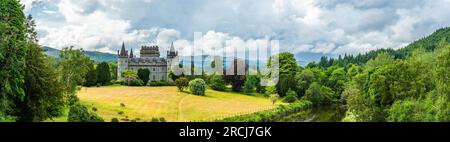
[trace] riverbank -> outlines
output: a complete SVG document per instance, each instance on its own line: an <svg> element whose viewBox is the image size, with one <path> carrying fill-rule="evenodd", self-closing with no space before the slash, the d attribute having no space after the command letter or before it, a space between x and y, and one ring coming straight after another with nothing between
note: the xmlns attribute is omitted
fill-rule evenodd
<svg viewBox="0 0 450 142"><path fill-rule="evenodd" d="M330 105L326 106L318 106L292 113L284 117L276 121L278 122L342 122L343 118L345 117L346 109L338 106L339 105Z"/></svg>
<svg viewBox="0 0 450 142"><path fill-rule="evenodd" d="M282 105L276 108L268 110L257 112L250 114L226 118L222 120L218 120L218 122L275 122L285 117L297 112L308 109L313 107L313 106L312 102L306 100L302 100L297 102L286 105Z"/></svg>

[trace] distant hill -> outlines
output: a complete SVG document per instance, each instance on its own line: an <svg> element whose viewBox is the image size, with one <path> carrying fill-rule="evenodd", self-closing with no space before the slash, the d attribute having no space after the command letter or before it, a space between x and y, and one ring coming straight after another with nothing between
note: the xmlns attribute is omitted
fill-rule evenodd
<svg viewBox="0 0 450 142"><path fill-rule="evenodd" d="M114 54L100 52L94 51L85 51L85 54L91 58L93 60L97 62L116 62L117 60L117 56ZM44 49L46 54L50 56L55 58L59 58L59 56L60 50L53 48L45 46L42 48Z"/></svg>
<svg viewBox="0 0 450 142"><path fill-rule="evenodd" d="M85 51L85 54L88 56L93 60L97 62L117 62L117 56L114 54L100 52L94 51ZM322 56L328 56L330 57L332 55L327 55L320 53L310 53L304 52L306 53L300 53L296 54L296 56L298 64L304 66L310 62L314 62L312 61L318 62ZM53 48L45 46L43 46L43 50L44 49L46 54L50 56L55 58L59 58L59 56L60 50ZM265 66L265 61L260 61L260 66ZM251 63L256 63L256 61L247 61ZM211 61L204 61L209 63ZM186 57L179 57L182 58L188 58Z"/></svg>
<svg viewBox="0 0 450 142"><path fill-rule="evenodd" d="M439 43L444 42L448 44L450 43L450 27L446 27L448 28L442 28L436 31L432 34L430 35L413 42L407 46L397 50L391 49L380 49L371 51L364 54L360 54L355 56L352 55L346 56L340 59L335 59L332 64L336 64L340 66L349 64L350 63L357 64L361 65L366 63L368 61L375 58L381 53L387 53L393 56L394 58L399 59L403 59L407 57L414 51L418 49L424 49L424 51L429 51L427 52L434 51ZM330 62L329 59L328 62Z"/></svg>
<svg viewBox="0 0 450 142"><path fill-rule="evenodd" d="M432 34L426 37L420 39L412 43L406 47L398 50L400 51L398 52L409 52L413 50L418 48L422 48L426 50L427 51L434 51L434 50L438 44L442 41L447 42L445 43L450 43L450 27L446 27L448 28L442 28L436 31Z"/></svg>

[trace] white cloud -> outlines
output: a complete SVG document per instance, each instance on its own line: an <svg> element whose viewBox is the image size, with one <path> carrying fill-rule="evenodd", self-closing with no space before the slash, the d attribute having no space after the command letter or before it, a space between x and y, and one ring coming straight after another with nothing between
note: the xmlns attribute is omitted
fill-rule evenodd
<svg viewBox="0 0 450 142"><path fill-rule="evenodd" d="M89 50L115 53L116 49L120 46L122 42L132 43L132 45L148 42L151 35L156 34L158 30L156 28L146 29L132 29L129 20L120 19L110 16L110 14L103 11L95 10L88 12L86 7L93 7L90 0L79 1L71 0L65 0L57 2L58 11L64 18L65 20L56 22L48 21L44 21L37 19L38 30L45 34L41 35L39 40L41 44L52 47L61 48L72 45Z"/></svg>
<svg viewBox="0 0 450 142"><path fill-rule="evenodd" d="M414 26L419 21L415 16L411 16L404 14L408 12L404 10L400 10L396 13L400 16L400 19L394 24L390 26L390 31L391 29L393 33L392 38L399 41L408 41L414 38L413 34Z"/></svg>
<svg viewBox="0 0 450 142"><path fill-rule="evenodd" d="M162 29L158 34L156 38L156 42L159 46L164 47L169 47L172 42L174 42L180 38L180 32L173 29Z"/></svg>
<svg viewBox="0 0 450 142"><path fill-rule="evenodd" d="M240 38L235 36L231 36L225 33L210 31L206 32L208 33L204 33L194 41L183 39L176 40L173 45L180 51L180 55L184 56L188 56L192 55L192 50L194 50L194 55L200 55L200 53L204 55L217 55L221 56L225 53L225 56L234 56L235 51L236 49L237 55L235 56L241 57L245 57L246 50L252 53L256 53L258 48L265 51L269 48L269 44L267 39L252 39L244 40Z"/></svg>
<svg viewBox="0 0 450 142"><path fill-rule="evenodd" d="M381 48L399 48L444 26L450 26L450 11L448 7L450 0L414 0L406 2L401 0L262 0L248 0L244 1L236 0L217 1L201 0L182 1L177 0L37 0L21 0L26 6L26 12L34 15L37 21L40 43L44 45L59 48L70 45L74 45L91 50L114 52L119 48L122 41L126 42L128 47L138 48L142 44L158 43L162 47L168 47L173 40L178 49L187 49L194 45L194 32L203 32L200 42L201 49L206 53L217 51L214 47L225 47L226 41L231 41L231 46L251 46L256 42L268 39L280 40L281 50L295 53L304 52L309 52L329 54L359 53Z"/></svg>

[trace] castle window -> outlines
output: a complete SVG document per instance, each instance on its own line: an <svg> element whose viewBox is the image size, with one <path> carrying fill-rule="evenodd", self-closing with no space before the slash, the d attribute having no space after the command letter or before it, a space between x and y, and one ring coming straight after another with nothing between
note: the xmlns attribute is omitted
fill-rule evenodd
<svg viewBox="0 0 450 142"><path fill-rule="evenodd" d="M153 71L155 71L155 68L153 68Z"/></svg>

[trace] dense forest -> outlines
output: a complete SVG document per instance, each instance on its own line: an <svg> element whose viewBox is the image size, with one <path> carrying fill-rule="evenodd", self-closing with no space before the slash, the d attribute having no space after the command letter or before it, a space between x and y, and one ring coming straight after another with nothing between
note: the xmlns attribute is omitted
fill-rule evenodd
<svg viewBox="0 0 450 142"><path fill-rule="evenodd" d="M323 57L319 63L311 62L304 68L294 66L295 60L292 54L288 53L284 53L280 54L280 60L281 64L280 71L282 73L280 81L277 85L277 91L283 97L287 97L292 98L288 90L293 90L297 93L296 97L306 99L311 101L316 105L323 105L336 104L343 105L348 107L347 115L343 121L395 121L450 121L450 49L450 45L447 39L450 39L450 28L443 28L438 30L433 34L427 37L414 42L406 47L398 50L386 49L381 49L358 55L345 55L336 59L330 59Z"/></svg>
<svg viewBox="0 0 450 142"><path fill-rule="evenodd" d="M0 122L11 121L23 121L27 122L34 121L42 121L60 116L68 110L68 121L80 122L81 121L104 121L99 117L95 113L89 110L85 106L81 105L76 95L76 91L80 88L77 86L84 82L85 75L89 70L88 66L91 61L89 57L84 54L82 49L75 50L71 47L65 48L59 55L60 60L56 60L44 54L43 48L37 44L37 34L35 30L35 23L31 15L27 16L23 13L23 6L16 0L2 0L0 3Z"/></svg>
<svg viewBox="0 0 450 142"><path fill-rule="evenodd" d="M444 28L437 30L434 34L416 41L405 47L398 50L388 49L381 49L358 55L344 55L335 59L324 57L318 63L313 62L304 67L299 66L295 57L292 53L282 53L272 56L278 56L280 63L280 75L279 82L274 86L260 86L260 80L267 76L259 75L231 75L221 76L213 74L205 74L198 76L176 76L170 73L169 77L175 82L148 82L149 70L127 71L122 74L126 81L116 81L116 65L112 63L96 63L84 54L84 50L68 47L59 52L59 56L57 60L45 54L43 48L37 44L37 35L33 18L24 14L22 5L16 0L1 0L0 6L0 121L42 121L60 116L68 110L68 122L100 122L104 120L94 112L81 104L76 94L81 86L98 86L114 84L137 86L156 86L175 85L182 91L189 86L191 93L201 96L205 95L206 85L212 89L222 91L229 85L231 91L242 92L249 95L256 94L265 94L274 101L280 100L289 104L271 111L259 112L258 116L264 116L276 118L278 112L288 113L301 108L316 107L331 105L345 106L347 110L346 116L343 121L381 122L386 121L394 122L411 121L450 121L450 42L450 28ZM254 121L266 121L271 119L249 116ZM238 60L234 60L234 65L238 65Z"/></svg>

